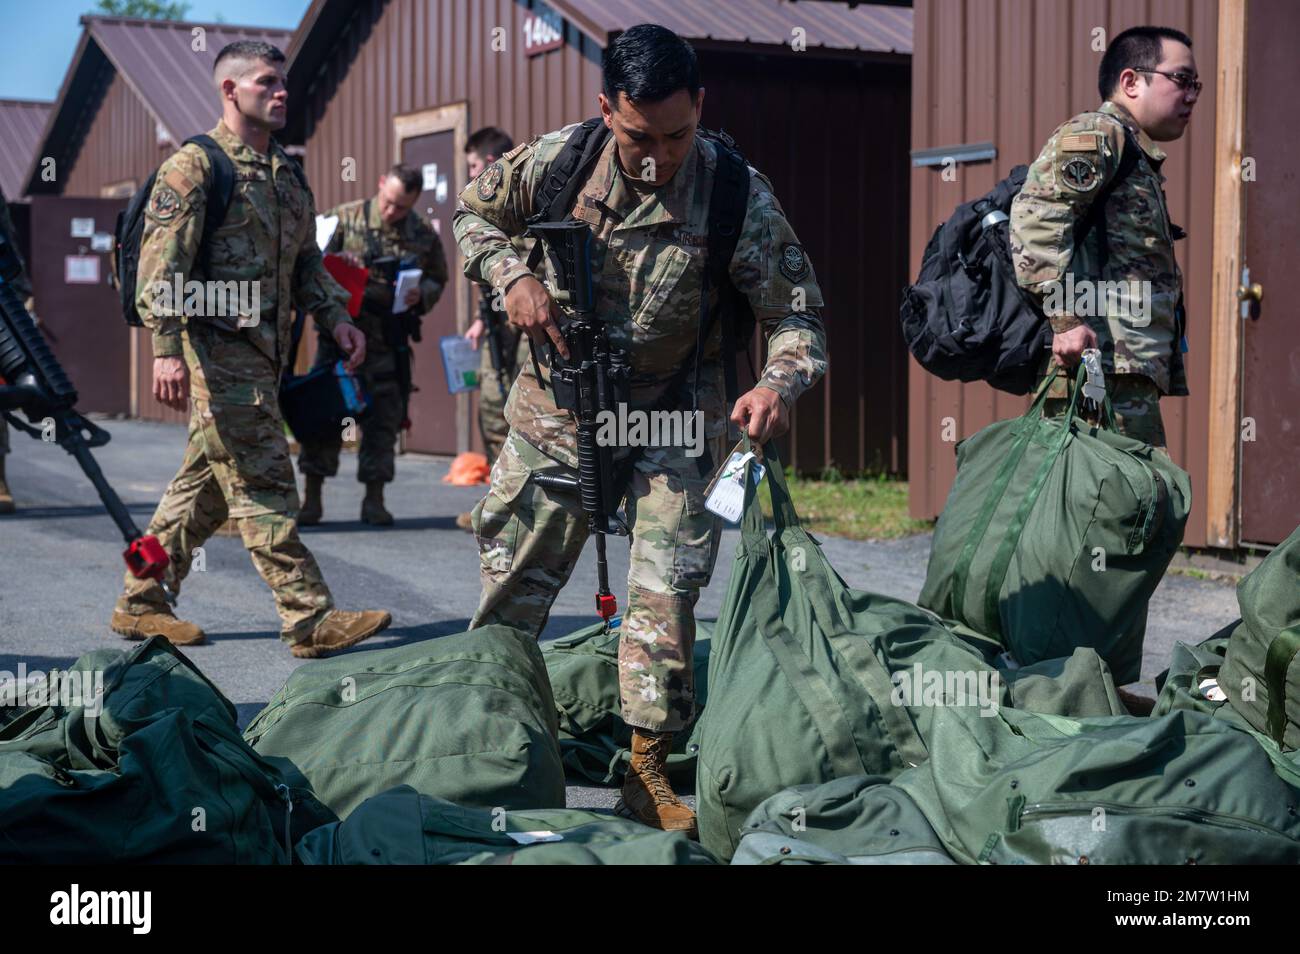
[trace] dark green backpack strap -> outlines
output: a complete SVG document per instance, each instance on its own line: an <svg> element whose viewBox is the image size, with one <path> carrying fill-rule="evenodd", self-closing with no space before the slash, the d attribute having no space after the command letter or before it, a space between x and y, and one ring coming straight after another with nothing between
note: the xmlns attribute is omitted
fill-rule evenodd
<svg viewBox="0 0 1300 954"><path fill-rule="evenodd" d="M1282 747L1287 723L1286 710L1286 689L1288 672L1300 650L1300 627L1291 627L1278 634L1269 644L1266 654L1264 673L1268 694L1267 726L1269 735Z"/></svg>
<svg viewBox="0 0 1300 954"><path fill-rule="evenodd" d="M233 162L216 141L210 135L202 134L187 138L182 145L197 144L207 156L211 170L211 181L206 185L205 213L201 237L200 254L206 270L208 241L223 223L233 196L235 177Z"/></svg>

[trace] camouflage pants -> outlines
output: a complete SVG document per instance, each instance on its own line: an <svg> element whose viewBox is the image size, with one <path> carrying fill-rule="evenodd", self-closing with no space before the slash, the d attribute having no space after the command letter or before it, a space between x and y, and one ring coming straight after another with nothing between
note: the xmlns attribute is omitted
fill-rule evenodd
<svg viewBox="0 0 1300 954"><path fill-rule="evenodd" d="M627 605L622 617L619 653L620 697L623 720L630 725L655 731L678 732L692 721L695 709L693 658L695 631L694 608L701 589L708 584L716 559L722 521L704 508L704 493L712 473L699 474L699 458L688 458L681 448L647 448L636 464L628 491L627 514L632 532ZM576 497L539 488L528 479L531 473L541 469L570 475L574 473L512 432L493 469L490 492L475 508L471 517L480 549L482 596L470 628L502 623L538 636L545 627L553 601L568 580L588 535L587 520ZM705 442L714 462L723 460L725 436Z"/></svg>
<svg viewBox="0 0 1300 954"><path fill-rule="evenodd" d="M1122 434L1147 443L1168 455L1166 437L1159 405L1160 393L1154 382L1143 375L1131 374L1112 374L1106 376L1106 387L1111 403L1118 431ZM1050 417L1064 415L1069 405L1068 383L1074 380L1073 373L1067 373L1058 366L1049 366L1045 372L1053 375L1055 379L1049 387L1048 398L1044 404L1044 415Z"/></svg>
<svg viewBox="0 0 1300 954"><path fill-rule="evenodd" d="M478 413L480 427L489 464L494 463L500 454L509 432L509 426L505 419L505 404L516 374L530 356L527 336L508 329L503 340L503 372L499 373L492 367L491 352L485 340L480 346L480 383ZM508 347L510 341L517 342L513 348Z"/></svg>
<svg viewBox="0 0 1300 954"><path fill-rule="evenodd" d="M394 479L396 446L404 415L401 393L396 380L375 380L362 376L370 406L358 422L361 438L358 454L358 480L363 483L390 482ZM341 431L330 440L303 443L297 467L301 473L321 477L335 477L338 471L339 456L344 436Z"/></svg>
<svg viewBox="0 0 1300 954"><path fill-rule="evenodd" d="M219 405L192 397L188 444L181 468L168 487L146 531L157 536L170 559L166 580L175 593L192 568L196 552L228 517L238 518L243 541L258 572L272 589L282 624L281 638L292 644L307 638L320 620L334 605L315 559L299 539L294 515L299 503L282 419L275 405ZM167 605L161 585L152 580L139 580L127 572L117 609L134 614L155 612Z"/></svg>

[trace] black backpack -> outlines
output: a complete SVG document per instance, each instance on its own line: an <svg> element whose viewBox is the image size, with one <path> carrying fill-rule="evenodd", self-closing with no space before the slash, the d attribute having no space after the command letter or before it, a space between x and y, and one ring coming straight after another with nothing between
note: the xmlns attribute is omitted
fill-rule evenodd
<svg viewBox="0 0 1300 954"><path fill-rule="evenodd" d="M733 356L733 360L723 360L727 399L733 402L738 395L734 354L747 351L757 322L746 297L732 284L727 270L736 248L747 209L750 182L749 165L729 135L701 128L699 132L714 143L717 153L717 166L710 193L704 299L711 285L719 290L719 306L703 317L698 342L706 341L715 320L722 320L722 354ZM546 179L534 197L534 214L528 218L528 225L551 221L553 213L566 214L588 176L590 168L608 140L609 131L600 116L586 121L575 128L549 169ZM527 266L534 270L540 260L541 248L536 245Z"/></svg>
<svg viewBox="0 0 1300 954"><path fill-rule="evenodd" d="M944 380L987 381L992 387L1014 394L1026 394L1035 386L1044 354L1051 349L1052 330L1037 303L1019 286L1009 244L1009 215L1011 204L1024 185L1028 169L1020 164L985 197L958 206L950 218L937 228L924 252L918 283L904 288L901 315L903 335L910 350L924 369ZM1097 196L1087 216L1075 228L1075 248L1096 227L1103 268L1109 252L1103 214L1106 199L1137 165L1140 146L1126 129L1126 143L1117 172Z"/></svg>

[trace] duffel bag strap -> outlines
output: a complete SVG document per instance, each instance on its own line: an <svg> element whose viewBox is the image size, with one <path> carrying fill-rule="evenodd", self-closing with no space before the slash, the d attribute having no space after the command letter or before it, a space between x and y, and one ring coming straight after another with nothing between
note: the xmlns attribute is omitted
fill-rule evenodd
<svg viewBox="0 0 1300 954"><path fill-rule="evenodd" d="M1286 707L1286 686L1288 672L1300 649L1300 627L1293 627L1283 631L1270 642L1266 654L1264 674L1269 695L1268 700L1267 723L1269 735L1282 748L1287 724Z"/></svg>

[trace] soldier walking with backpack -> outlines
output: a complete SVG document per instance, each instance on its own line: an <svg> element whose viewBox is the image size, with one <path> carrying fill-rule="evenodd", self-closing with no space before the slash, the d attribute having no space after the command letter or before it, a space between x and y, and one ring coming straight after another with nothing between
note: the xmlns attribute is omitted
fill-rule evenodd
<svg viewBox="0 0 1300 954"><path fill-rule="evenodd" d="M1043 308L1052 326L1052 354L1043 360L1041 374L1054 377L1044 413L1059 415L1067 409L1067 384L1085 349L1099 348L1108 392L1120 432L1165 450L1166 439L1159 406L1161 395L1188 395L1183 363L1185 320L1182 305L1182 279L1173 245L1183 232L1170 221L1160 169L1167 155L1157 143L1174 141L1184 134L1202 87L1187 35L1165 27L1139 26L1120 33L1107 48L1099 67L1099 91L1104 101L1098 110L1081 113L1056 129L1032 166L1010 212L1010 241L1018 282Z"/></svg>
<svg viewBox="0 0 1300 954"><path fill-rule="evenodd" d="M502 293L509 322L532 338L541 371L530 360L520 372L505 411L511 430L493 469L490 491L471 514L481 553L482 596L471 626L504 624L539 635L589 536L588 523L578 498L538 485L535 475L578 475L575 418L558 407L549 363L541 360L552 346L566 363L570 358L551 295L511 244L532 223L575 219L589 228L594 314L613 346L628 353L631 406L701 411L703 454L681 446L613 447L614 459L633 462L625 485L614 492L625 504L631 535L628 606L622 620L619 660L622 717L633 728L632 759L623 787L623 812L657 828L694 832L695 816L673 793L664 772L673 736L688 727L696 710L693 680L694 606L715 565L721 520L704 507L705 490L728 451L728 418L760 443L786 431L793 402L823 375L826 365L821 293L810 263L764 176L750 169L727 142L698 130L704 94L693 49L665 27L640 24L621 34L604 52L600 119L554 132L512 150L481 173L463 192L454 225L469 277ZM751 311L768 337L768 358L754 389L735 397L733 328Z"/></svg>
<svg viewBox="0 0 1300 954"><path fill-rule="evenodd" d="M314 200L297 165L270 136L286 123L285 55L269 43L242 40L224 47L217 56L213 72L222 102L222 118L205 143L188 143L161 165L149 190L139 248L136 312L152 332L154 394L165 406L190 409L188 446L179 472L172 480L149 525L171 558L165 583L175 593L190 569L194 553L228 517L238 519L241 536L259 573L273 591L282 623L281 636L296 657L316 657L353 645L387 627L391 616L385 611L338 611L314 558L299 538L295 520L298 498L277 394L288 351L293 306L309 310L342 351L353 371L365 358L365 339L346 314L347 295L324 270L316 242ZM204 641L202 629L173 615L163 585L127 574L110 628L131 640L160 635L181 646ZM212 309L214 286L235 287L250 285L260 310L231 316L228 308ZM168 290L176 282L206 279L209 291L196 310ZM234 178L227 207L222 208L219 183Z"/></svg>

